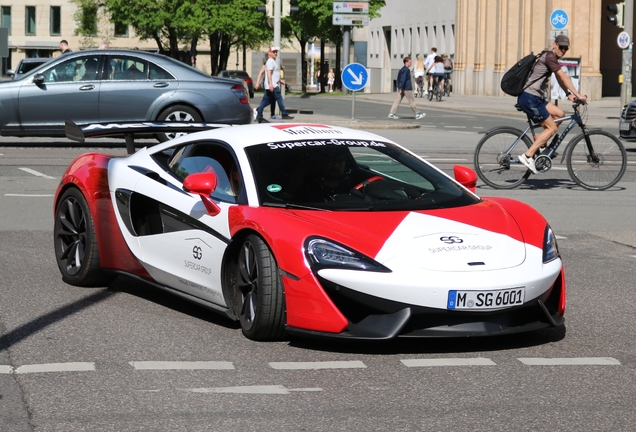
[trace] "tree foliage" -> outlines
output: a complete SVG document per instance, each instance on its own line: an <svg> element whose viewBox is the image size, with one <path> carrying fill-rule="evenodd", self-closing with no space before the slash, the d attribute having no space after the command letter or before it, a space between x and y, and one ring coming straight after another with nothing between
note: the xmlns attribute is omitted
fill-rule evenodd
<svg viewBox="0 0 636 432"><path fill-rule="evenodd" d="M206 40L210 45L212 75L226 68L231 48L235 46L254 49L273 41L273 31L267 24L266 16L255 9L263 4L262 0L70 0L79 6L75 18L78 33L87 36L91 31L91 21L86 19L86 11L101 10L113 21L130 25L141 40L155 40L158 50L178 59L181 46L195 55L199 43ZM342 27L332 25L333 7L333 0L291 0L299 7L299 11L281 20L281 37L295 37L301 46L303 70L303 90L306 86L306 76L305 49L308 42L318 38L322 43L331 42L339 46L342 42ZM377 16L380 8L385 5L385 0L369 0L370 17Z"/></svg>

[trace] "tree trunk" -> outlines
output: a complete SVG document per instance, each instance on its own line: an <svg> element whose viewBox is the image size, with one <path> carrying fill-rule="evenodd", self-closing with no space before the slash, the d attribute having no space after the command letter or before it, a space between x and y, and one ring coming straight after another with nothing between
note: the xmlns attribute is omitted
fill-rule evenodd
<svg viewBox="0 0 636 432"><path fill-rule="evenodd" d="M219 32L216 31L209 35L210 43L211 74L213 76L218 75L219 71L218 67L219 51Z"/></svg>
<svg viewBox="0 0 636 432"><path fill-rule="evenodd" d="M336 47L336 58L334 70L335 75L334 90L337 89L342 89L341 76L341 70L340 66L341 62L341 48L342 44L337 42Z"/></svg>
<svg viewBox="0 0 636 432"><path fill-rule="evenodd" d="M325 56L324 41L322 38L320 41L320 92L325 94L325 89L327 80L327 76L329 69L326 61L325 60Z"/></svg>

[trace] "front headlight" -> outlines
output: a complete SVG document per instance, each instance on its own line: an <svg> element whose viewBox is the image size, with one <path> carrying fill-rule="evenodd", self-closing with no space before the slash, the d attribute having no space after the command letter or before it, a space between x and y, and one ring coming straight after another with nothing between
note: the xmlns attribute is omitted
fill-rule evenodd
<svg viewBox="0 0 636 432"><path fill-rule="evenodd" d="M546 225L544 236L543 245L543 263L547 263L559 257L560 256L556 239L556 237L549 225Z"/></svg>
<svg viewBox="0 0 636 432"><path fill-rule="evenodd" d="M313 237L308 239L305 245L305 250L308 260L313 268L317 270L323 268L336 268L382 272L390 272L389 269L374 260L334 242L325 239Z"/></svg>

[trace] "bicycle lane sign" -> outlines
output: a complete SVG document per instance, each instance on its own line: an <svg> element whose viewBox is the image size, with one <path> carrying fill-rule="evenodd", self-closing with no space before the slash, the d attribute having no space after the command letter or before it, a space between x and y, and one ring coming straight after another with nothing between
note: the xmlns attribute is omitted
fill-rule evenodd
<svg viewBox="0 0 636 432"><path fill-rule="evenodd" d="M553 27L553 28L557 30L561 30L565 28L569 21L568 13L561 9L557 9L552 12L550 19L550 23Z"/></svg>

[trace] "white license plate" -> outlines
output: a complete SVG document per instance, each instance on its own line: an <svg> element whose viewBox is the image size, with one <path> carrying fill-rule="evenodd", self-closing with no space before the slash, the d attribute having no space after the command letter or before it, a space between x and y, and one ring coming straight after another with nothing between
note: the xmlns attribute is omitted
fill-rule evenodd
<svg viewBox="0 0 636 432"><path fill-rule="evenodd" d="M481 310L505 308L523 304L525 296L525 288L521 287L517 288L493 291L466 291L450 290L448 293L448 299L447 308L454 310Z"/></svg>
<svg viewBox="0 0 636 432"><path fill-rule="evenodd" d="M629 131L630 129L630 123L628 122L620 122L619 126L619 130L624 131Z"/></svg>

